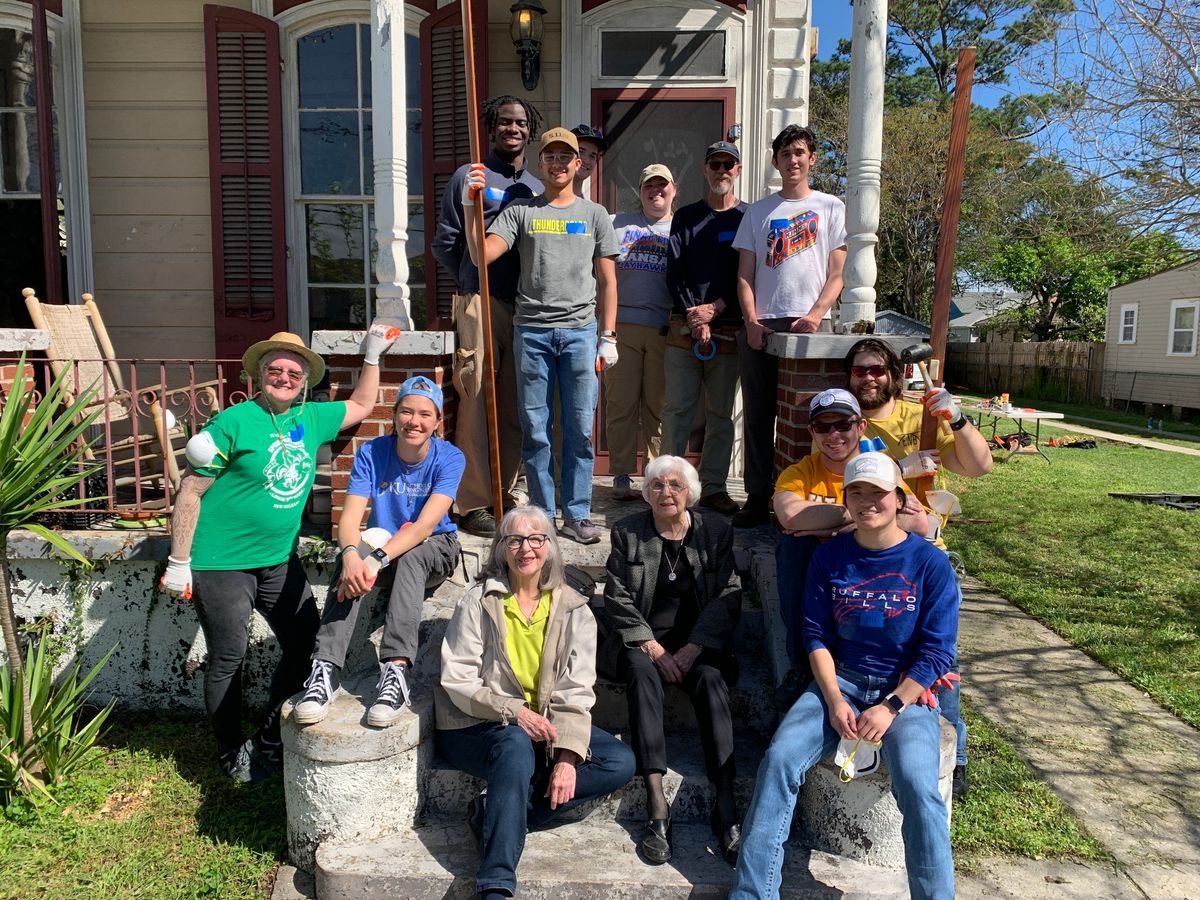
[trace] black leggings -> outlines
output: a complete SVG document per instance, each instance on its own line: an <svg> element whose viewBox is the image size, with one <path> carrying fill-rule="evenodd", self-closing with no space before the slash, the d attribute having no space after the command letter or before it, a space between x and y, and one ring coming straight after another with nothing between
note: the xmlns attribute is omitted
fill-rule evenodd
<svg viewBox="0 0 1200 900"><path fill-rule="evenodd" d="M317 608L301 562L294 553L286 562L273 566L242 570L201 570L193 572L194 598L208 649L205 683L205 703L215 731L219 753L236 747L243 742L241 719L242 669L248 646L250 618L255 609L267 619L283 653L272 675L264 736L271 741L279 740L279 713L282 702L301 687L311 669L310 657L319 623Z"/></svg>

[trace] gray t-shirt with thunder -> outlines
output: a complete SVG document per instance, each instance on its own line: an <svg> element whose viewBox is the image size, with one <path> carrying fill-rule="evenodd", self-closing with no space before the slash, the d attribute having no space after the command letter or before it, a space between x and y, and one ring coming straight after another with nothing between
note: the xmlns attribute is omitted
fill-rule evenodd
<svg viewBox="0 0 1200 900"><path fill-rule="evenodd" d="M554 207L542 196L529 201L514 203L503 209L487 232L498 235L519 252L521 266L516 301L515 325L568 328L586 325L595 320L596 292L593 264L594 258L617 255L620 248L607 211L601 206L580 197L566 207Z"/></svg>

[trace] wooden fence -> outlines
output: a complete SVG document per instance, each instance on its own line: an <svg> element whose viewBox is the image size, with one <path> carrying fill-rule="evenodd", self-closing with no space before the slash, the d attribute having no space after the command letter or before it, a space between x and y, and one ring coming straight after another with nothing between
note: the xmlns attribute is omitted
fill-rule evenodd
<svg viewBox="0 0 1200 900"><path fill-rule="evenodd" d="M1008 342L948 343L945 379L950 386L972 390L989 396L1007 392L1023 402L1042 400L1096 404L1102 403L1105 345L1101 343L1056 341L1052 342Z"/></svg>

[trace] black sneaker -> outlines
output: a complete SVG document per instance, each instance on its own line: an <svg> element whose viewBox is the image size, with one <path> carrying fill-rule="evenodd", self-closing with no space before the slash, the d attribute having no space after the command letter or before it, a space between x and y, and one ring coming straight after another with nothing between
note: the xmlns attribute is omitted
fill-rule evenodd
<svg viewBox="0 0 1200 900"><path fill-rule="evenodd" d="M381 664L381 671L376 701L370 708L367 715L367 724L373 727L382 728L387 727L395 723L404 707L410 705L410 694L405 673L407 666L396 662L386 662Z"/></svg>
<svg viewBox="0 0 1200 900"><path fill-rule="evenodd" d="M269 741L260 730L248 742L248 748L252 755L257 755L261 762L277 771L281 771L283 767L283 746L282 741Z"/></svg>
<svg viewBox="0 0 1200 900"><path fill-rule="evenodd" d="M952 797L955 799L962 799L966 797L969 791L969 782L966 764L955 765L952 780Z"/></svg>
<svg viewBox="0 0 1200 900"><path fill-rule="evenodd" d="M257 783L268 779L278 771L252 750L252 738L232 750L220 754L218 760L220 768L235 781L243 783Z"/></svg>
<svg viewBox="0 0 1200 900"><path fill-rule="evenodd" d="M494 515L489 509L481 508L466 513L458 518L458 527L471 534L483 537L494 537L496 525Z"/></svg>
<svg viewBox="0 0 1200 900"><path fill-rule="evenodd" d="M304 686L305 692L302 699L293 709L293 718L298 725L310 725L322 721L327 713L335 692L332 681L336 667L332 663L325 660L315 659L312 665L312 671Z"/></svg>
<svg viewBox="0 0 1200 900"><path fill-rule="evenodd" d="M752 528L766 523L770 517L770 498L759 495L750 495L739 512L733 515L731 521L735 528Z"/></svg>

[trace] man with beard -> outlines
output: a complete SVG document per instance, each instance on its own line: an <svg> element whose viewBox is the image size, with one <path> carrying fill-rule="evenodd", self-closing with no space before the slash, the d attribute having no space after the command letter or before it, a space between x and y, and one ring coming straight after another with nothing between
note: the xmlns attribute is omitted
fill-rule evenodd
<svg viewBox="0 0 1200 900"><path fill-rule="evenodd" d="M455 442L468 461L457 495L458 525L465 531L485 537L494 534L490 460L483 388L483 328L478 272L467 251L461 195L468 167L464 165L455 172L444 190L436 232L431 245L433 255L454 280L453 313L457 335L453 381L459 400L455 421ZM544 185L527 167L526 148L540 124L540 114L527 101L506 94L486 101L481 114L493 147L484 162L487 184L482 200L485 225L490 225L504 208L515 200L532 198L542 193ZM516 407L516 380L513 347L514 334L513 321L520 263L516 251L505 254L488 266L491 307L499 433L500 483L509 505L521 462L521 429L516 417L503 413Z"/></svg>

